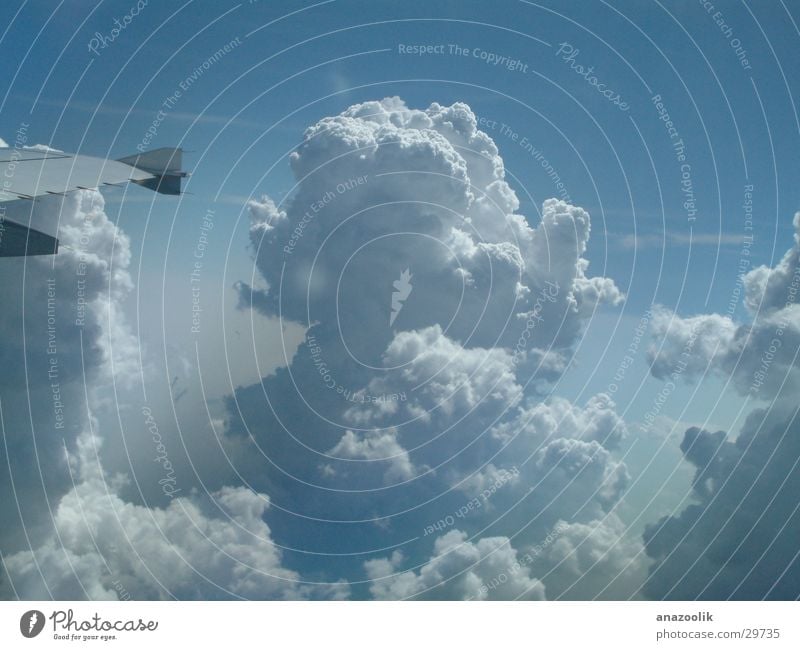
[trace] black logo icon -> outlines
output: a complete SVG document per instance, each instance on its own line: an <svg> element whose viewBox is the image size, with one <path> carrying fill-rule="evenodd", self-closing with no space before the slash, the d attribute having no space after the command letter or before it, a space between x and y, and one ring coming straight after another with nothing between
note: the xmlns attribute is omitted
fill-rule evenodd
<svg viewBox="0 0 800 650"><path fill-rule="evenodd" d="M43 629L45 622L44 614L40 611L36 610L31 610L24 613L20 620L20 630L23 636L27 638L32 638L37 636Z"/></svg>

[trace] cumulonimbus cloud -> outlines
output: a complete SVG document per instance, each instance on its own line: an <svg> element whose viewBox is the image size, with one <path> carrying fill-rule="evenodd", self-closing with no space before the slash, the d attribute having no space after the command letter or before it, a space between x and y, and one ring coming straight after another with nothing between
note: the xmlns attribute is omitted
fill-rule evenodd
<svg viewBox="0 0 800 650"><path fill-rule="evenodd" d="M542 392L563 373L586 320L600 304L617 305L624 297L610 278L589 276L586 252L592 223L587 211L554 198L543 202L539 217L522 215L495 141L477 128L477 119L465 103L411 110L397 97L355 105L310 127L289 161L297 182L289 198L280 204L267 197L250 203L252 251L265 290L237 283L241 305L303 325L307 341L286 353L291 365L255 385L238 390L229 403L228 435L247 434L266 460L248 473L306 516L351 521L336 528L338 537L380 548L406 536L408 527L426 530L472 503L469 515L426 536L411 552L377 556L363 563L375 598L479 597L480 583L508 570L523 555L533 551L538 564L518 570L508 589L487 591L484 597L543 597L549 578L555 595L581 584L581 572L598 573L584 561L591 556L615 575L622 569L613 539L627 552L642 545L637 539L623 541L624 528L613 511L627 483L627 469L612 453L627 430L609 398L600 394L579 407L563 399L543 400ZM536 550L560 522L569 529L576 562ZM320 525L307 525L308 535L322 549ZM624 586L605 597L631 595ZM398 305L397 283L405 287Z"/></svg>

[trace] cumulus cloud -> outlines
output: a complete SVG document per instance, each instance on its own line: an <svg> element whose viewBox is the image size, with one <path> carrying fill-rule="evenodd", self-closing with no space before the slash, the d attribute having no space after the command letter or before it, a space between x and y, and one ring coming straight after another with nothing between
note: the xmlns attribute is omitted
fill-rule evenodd
<svg viewBox="0 0 800 650"><path fill-rule="evenodd" d="M345 583L304 582L300 574L287 568L264 519L270 503L267 495L242 487L223 487L203 497L188 490L161 508L121 496L133 492L125 475L105 472L101 466L102 444L129 406L129 392L140 377L140 343L127 322L122 306L132 289L130 240L107 216L101 193L87 190L38 201L4 204L4 216L57 233L62 245L57 256L4 259L0 295L6 308L0 312L0 326L5 332L0 347L0 358L6 370L0 379L0 412L8 461L0 472L4 528L0 533L3 568L0 578L0 593L7 598L40 599L121 598L341 598L350 593ZM121 404L108 399L112 385Z"/></svg>
<svg viewBox="0 0 800 650"><path fill-rule="evenodd" d="M205 499L195 496L174 498L166 508L150 508L125 502L116 493L115 487L121 478L107 479L95 458L98 442L88 434L79 439L77 455L72 460L77 467L77 485L59 501L54 513L54 533L35 548L4 557L9 587L19 596L28 599L155 599L171 598L186 599L242 598L253 599L343 598L349 594L345 582L326 585L305 584L299 574L282 566L282 558L262 517L269 507L269 498L243 487L225 487Z"/></svg>
<svg viewBox="0 0 800 650"><path fill-rule="evenodd" d="M518 436L524 439L539 441L549 438L574 437L589 441L595 441L609 449L617 447L620 441L627 433L627 428L623 419L616 413L615 404L606 394L601 393L590 398L584 407L577 406L565 398L555 396L544 402L534 402L521 409L516 419L502 424L493 429L492 435L504 442L508 442Z"/></svg>
<svg viewBox="0 0 800 650"><path fill-rule="evenodd" d="M130 261L130 240L107 218L103 196L94 190L81 190L59 198L45 198L32 203L7 203L6 218L26 223L47 223L47 231L58 232L61 248L58 255L3 259L4 281L0 289L4 304L19 306L13 309L5 309L0 316L3 330L8 333L0 347L0 357L8 369L0 381L5 390L26 385L25 364L19 362L26 356L32 371L27 378L37 384L41 373L55 357L61 384L82 381L82 369L88 373L105 372L108 379L111 375L110 356L113 345L115 363L120 364L119 377L124 378L136 371L138 359L138 343L122 317L116 311L133 286L128 268ZM48 349L57 351L48 355Z"/></svg>
<svg viewBox="0 0 800 650"><path fill-rule="evenodd" d="M308 332L289 367L235 393L229 404L228 435L242 434L253 440L266 463L242 460L247 477L307 516L354 521L336 531L341 544L387 546L392 536L407 537L405 526L423 526L445 508L485 494L478 513L435 540L431 535L409 560L398 555L366 561L375 597L543 597L544 587L502 533L519 531L519 549L534 549L564 519L586 525L607 518L627 481L626 467L611 455L625 429L609 399L599 395L580 408L558 398L543 404L537 392L563 372L586 317L601 303L617 304L623 297L610 278L589 277L585 253L592 226L587 211L557 200L545 201L537 221L521 215L495 142L477 128L476 118L465 104L414 111L395 98L353 106L310 127L289 161L298 183L289 199L279 205L268 197L250 203L252 249L266 289L237 284L242 305L301 324ZM467 531L486 525L489 513L504 514L496 533L469 540ZM399 509L408 508L405 518L369 528L355 523ZM507 573L521 560L522 565L504 587L481 594L480 584ZM319 524L306 525L307 539L324 540ZM575 553L598 546L589 538ZM427 556L421 568L402 571Z"/></svg>
<svg viewBox="0 0 800 650"><path fill-rule="evenodd" d="M391 557L365 561L364 568L372 583L370 590L375 599L409 599L417 597L428 599L457 600L508 600L513 599L542 600L545 596L545 589L541 582L531 576L530 570L506 537L486 537L472 542L464 531L452 530L436 540L431 558L417 571L412 570L400 571L404 557L397 551Z"/></svg>
<svg viewBox="0 0 800 650"><path fill-rule="evenodd" d="M373 468L376 461L384 461L388 466L384 474L385 482L390 483L407 480L414 476L415 469L409 458L407 451L397 442L396 431L372 432L361 435L348 430L337 444L328 452L335 457L348 459L372 461Z"/></svg>
<svg viewBox="0 0 800 650"><path fill-rule="evenodd" d="M382 416L393 415L403 407L410 418L417 415L427 421L435 416L436 411L441 410L444 419L480 408L493 409L497 403L504 408L511 408L521 399L522 387L517 383L511 353L501 348L467 348L443 335L441 327L437 324L419 331L400 332L392 339L383 357L384 366L401 369L390 377L378 377L370 381L365 391L371 394L414 394L413 398L402 401L395 400L378 403L376 408L350 408L345 415L354 422L365 423Z"/></svg>
<svg viewBox="0 0 800 650"><path fill-rule="evenodd" d="M754 268L745 276L745 299L748 309L752 312L766 311L771 312L782 309L789 305L797 302L797 294L800 289L800 211L794 215L793 221L794 233L794 245L784 255L780 262L773 268L763 265Z"/></svg>
<svg viewBox="0 0 800 650"><path fill-rule="evenodd" d="M737 323L728 315L711 314L683 317L663 308L655 310L651 322L655 340L650 350L653 376L667 380L691 380L708 372L732 377L735 385L741 393L768 399L782 387L798 387L796 358L800 345L800 305L797 300L800 289L800 212L794 218L794 244L775 267L757 266L741 277L741 285L749 318L748 322Z"/></svg>
<svg viewBox="0 0 800 650"><path fill-rule="evenodd" d="M357 564L371 577L373 597L542 598L549 579L555 594L567 591L591 558L613 558L614 509L627 482L626 468L613 454L625 430L612 402L601 394L579 407L557 397L543 402L542 393L564 371L586 320L600 304L617 305L624 297L610 278L590 276L586 251L592 223L587 211L554 198L544 202L536 218L522 215L498 150L466 104L409 109L398 97L355 105L308 128L289 162L298 184L280 205L268 197L250 203L250 240L260 282L236 285L241 305L304 327L306 341L286 352L291 364L231 395L224 425L239 473L255 488L223 487L203 497L189 490L158 507L130 499L123 476L108 476L88 454L103 436L102 419L90 420L108 376L119 382L138 373L138 344L118 307L132 287L128 239L107 219L98 193L77 194L72 212L61 217L59 228L67 255L55 259L64 269L63 309L74 319L77 268L88 269L83 294L87 316L81 331L60 333L64 354L74 349L90 355L87 410L71 423L70 460L60 459L62 475L78 479L72 488L48 491L54 519L37 534L37 544L3 549L10 584L27 594L109 598L119 594L120 586L133 596L306 598L346 596L347 585L303 582L307 572L288 568L265 520L268 511L315 553L332 552L325 573L344 575L354 548L364 550ZM369 552L399 544L452 507L462 509L465 500L480 504L453 529L418 538L409 556ZM557 525L576 526L570 551L548 560L553 531ZM46 322L41 292L30 306ZM33 259L32 263L42 276L49 268Z"/></svg>
<svg viewBox="0 0 800 650"><path fill-rule="evenodd" d="M610 399L600 394L579 407L559 397L543 402L542 394L565 371L585 322L600 304L616 305L624 298L611 278L590 276L586 253L592 225L588 211L555 199L545 200L537 217L522 216L497 146L465 103L411 110L398 97L354 105L309 127L289 161L298 184L281 204L267 197L249 203L251 246L265 289L237 283L241 305L306 327L306 340L293 355L290 366L256 385L237 390L229 402L228 435L252 439L266 463L248 462L247 479L288 500L306 516L349 522L337 528L337 545L384 547L408 539L407 528L424 529L470 502L478 503L455 529L426 537L406 557L400 554L366 561L375 597L479 597L480 582L503 572L519 559L514 548L533 549L560 522L587 524L608 519L627 482L627 470L612 454L626 430ZM545 584L524 568L507 585L484 597L543 597ZM320 539L319 525L307 524L307 538ZM468 537L491 523L493 532ZM607 540L620 528L610 527L600 538ZM590 538L580 549L597 546Z"/></svg>
<svg viewBox="0 0 800 650"><path fill-rule="evenodd" d="M686 459L697 468L693 486L695 502L678 513L667 516L649 526L645 533L647 554L655 561L644 587L644 594L650 598L727 600L796 599L800 594L800 565L798 561L797 540L800 535L800 476L797 469L800 452L800 437L796 408L787 417L786 409L756 410L750 415L740 435L733 442L723 433L690 428L686 432L681 447Z"/></svg>
<svg viewBox="0 0 800 650"><path fill-rule="evenodd" d="M794 243L775 267L758 266L742 276L741 281L749 322L737 323L727 316L708 314L684 318L662 309L653 319L656 340L651 352L654 375L673 382L681 378L694 379L709 371L731 379L738 392L770 402L769 408L752 411L734 441L723 431L712 432L692 426L685 431L680 448L686 460L695 467L691 505L648 526L644 535L647 553L654 561L642 591L647 597L678 599L796 599L800 594L797 543L800 527L797 470L800 454L796 407L798 382L797 354L800 349L800 305L796 304L800 283L800 215L794 215Z"/></svg>
<svg viewBox="0 0 800 650"><path fill-rule="evenodd" d="M0 506L6 525L0 535L0 547L5 551L26 544L22 530L36 531L50 519L46 496L58 496L68 489L69 479L63 455L63 444L71 445L86 426L88 413L98 405L86 401L96 397L95 387L112 384L128 386L139 370L139 346L119 307L133 286L129 272L130 244L128 237L113 224L104 211L104 201L100 192L84 190L62 197L49 197L31 202L2 203L5 217L23 223L32 223L59 236L61 244L59 255L21 258L4 258L0 299L6 307L0 314L0 326L4 334L0 343L0 361L5 369L0 380L0 397L7 452L13 463L0 471L0 483L5 494L16 493L19 506L9 497Z"/></svg>
<svg viewBox="0 0 800 650"><path fill-rule="evenodd" d="M596 598L621 599L635 596L640 583L646 575L645 564L638 558L642 549L640 541L625 533L624 526L618 518L612 515L604 519L579 523L569 523L559 520L536 541L532 542L500 536L471 539L462 530L454 529L436 538L432 555L417 570L402 570L406 558L397 550L389 557L370 560L364 563L365 572L372 583L369 591L377 599L412 599L489 600L592 599Z"/></svg>
<svg viewBox="0 0 800 650"><path fill-rule="evenodd" d="M438 324L447 324L446 335L469 345L496 346L499 341L509 345L519 338L541 292L551 285L558 288L538 308L526 347L569 346L579 330L581 318L602 302L618 303L622 295L609 278L587 278L588 261L583 257L590 232L590 219L586 210L552 199L544 202L540 223L533 228L517 210L520 204L505 178L504 166L494 141L477 128L477 119L465 103L446 107L433 103L426 111L409 109L398 97L355 105L308 128L290 161L298 183L292 197L278 207L269 197L250 203L251 237L256 262L270 289L254 294L244 283L239 285L243 298L269 313L308 325L338 317L342 335L351 350L382 354L394 332L388 328L392 283L405 268L413 273L413 291L396 322L397 330L419 330ZM355 334L369 332L366 342Z"/></svg>
<svg viewBox="0 0 800 650"><path fill-rule="evenodd" d="M612 514L600 520L556 524L549 543L547 538L530 552L540 552L541 579L547 584L548 597L554 599L609 599L620 600L638 596L639 586L646 576L646 563L643 558L641 541L625 529L624 524L618 516Z"/></svg>

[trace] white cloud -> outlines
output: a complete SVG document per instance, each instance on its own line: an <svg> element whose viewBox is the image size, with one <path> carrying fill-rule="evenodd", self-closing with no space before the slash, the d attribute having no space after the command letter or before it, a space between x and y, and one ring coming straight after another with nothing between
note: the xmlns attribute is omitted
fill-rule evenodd
<svg viewBox="0 0 800 650"><path fill-rule="evenodd" d="M398 97L355 105L308 128L290 162L298 184L280 206L267 197L250 205L252 250L266 289L238 283L241 304L303 325L308 333L288 368L256 385L238 390L231 401L229 431L252 436L271 462L253 469L248 479L297 498L302 514L324 513L325 519L366 520L402 510L404 516L370 528L359 539L386 547L385 534L405 535L404 527L436 521L452 499L455 510L517 465L519 476L493 492L490 500L461 524L465 534L486 522L487 513L504 514L495 535L463 544L459 550L444 552L458 538L450 532L437 541L425 568L403 572L399 567L419 563L396 556L367 563L372 574L399 573L400 577L375 584L374 596L403 597L431 588L432 597L468 597L475 585L514 561L513 548L491 571L473 567L440 590L436 585L453 561L460 566L475 556L481 568L494 562L482 557L524 527L513 546L527 549L561 521L585 524L605 518L618 500L627 481L626 468L611 453L627 431L612 402L601 394L580 407L558 397L542 404L541 393L564 372L585 322L600 304L618 304L624 297L610 278L589 276L586 252L592 224L588 211L555 199L544 201L538 221L519 214L519 201L507 181L498 149L466 104L409 109ZM507 597L516 589L541 597L544 589L523 570L508 592L498 591L490 597ZM401 310L392 318L394 284L407 269L410 277Z"/></svg>
<svg viewBox="0 0 800 650"><path fill-rule="evenodd" d="M400 571L404 557L396 551L391 557L366 561L363 567L372 583L370 590L375 599L408 599L412 598L462 600L508 600L512 599L541 600L546 596L543 584L530 575L530 568L524 564L507 537L485 537L473 542L464 531L453 530L436 539L432 557L417 571Z"/></svg>
<svg viewBox="0 0 800 650"><path fill-rule="evenodd" d="M800 591L800 570L797 564L797 541L800 534L800 475L797 471L800 443L796 414L796 399L792 403L752 412L737 439L731 442L724 433L691 428L685 432L681 448L686 458L696 469L693 485L694 503L649 525L645 533L647 554L654 560L643 591L648 598L728 600L795 599Z"/></svg>
<svg viewBox="0 0 800 650"><path fill-rule="evenodd" d="M398 373L386 378L376 378L369 383L366 390L371 394L406 394L415 396L409 400L379 403L377 409L352 407L345 415L358 423L369 422L373 416L394 414L402 404L411 415L422 413L425 420L436 416L436 411L441 411L444 418L451 418L455 414L463 414L479 407L493 409L499 405L504 409L511 407L521 399L522 389L516 380L511 354L502 348L466 348L444 335L439 324L417 331L400 332L391 341L383 358L385 366L400 369Z"/></svg>
<svg viewBox="0 0 800 650"><path fill-rule="evenodd" d="M667 380L690 380L709 372L730 376L741 393L769 399L780 389L791 390L798 382L795 359L800 348L800 306L798 299L800 288L800 212L794 216L794 243L775 267L758 266L742 276L741 285L750 322L736 323L731 317L711 313L684 318L664 308L655 309L651 324L655 340L649 351L653 376Z"/></svg>
<svg viewBox="0 0 800 650"><path fill-rule="evenodd" d="M794 244L775 267L771 268L763 265L753 269L744 277L746 305L751 312L771 311L780 310L797 302L797 295L800 290L800 211L794 215L793 221L794 231Z"/></svg>
<svg viewBox="0 0 800 650"><path fill-rule="evenodd" d="M625 527L619 518L612 514L603 519L579 523L559 522L554 529L554 541L547 543L547 538L530 552L538 552L541 557L540 562L535 565L547 587L549 597L555 599L591 599L622 600L637 596L639 587L646 576L646 563L641 540L626 532Z"/></svg>
<svg viewBox="0 0 800 650"><path fill-rule="evenodd" d="M222 487L203 499L197 493L177 496L164 507L152 507L121 496L129 489L124 478L104 474L97 451L129 409L132 391L140 377L140 343L127 322L122 305L132 289L130 239L107 217L103 196L97 191L79 191L62 198L46 198L31 204L9 204L8 217L45 225L62 243L57 256L5 259L0 297L7 308L0 312L0 326L4 330L0 358L6 369L0 382L5 443L13 463L0 476L3 493L17 497L2 500L4 526L0 536L5 571L0 576L0 589L5 597L32 599L117 598L124 592L138 598L290 598L343 597L349 593L345 583L311 585L285 566L263 517L270 504L267 496L242 487ZM126 454L140 442L138 438L126 442ZM64 449L73 450L65 460Z"/></svg>
<svg viewBox="0 0 800 650"><path fill-rule="evenodd" d="M374 431L359 435L348 429L337 444L328 453L339 458L373 461L369 465L388 464L388 468L384 472L384 479L386 483L391 483L408 480L414 476L416 470L410 460L407 451L397 442L396 431L391 430L383 432ZM360 472L363 468L363 464L358 468Z"/></svg>
<svg viewBox="0 0 800 650"><path fill-rule="evenodd" d="M800 574L796 568L799 502L797 481L798 443L796 412L798 383L797 354L800 349L800 305L796 304L800 281L800 215L794 215L794 244L775 267L759 266L743 276L741 284L750 322L737 323L727 316L709 314L683 318L664 310L655 313L653 324L656 340L651 350L654 375L674 382L680 378L695 379L710 371L731 379L739 393L769 401L769 409L752 411L734 442L723 431L711 432L693 426L685 431L681 447L685 459L696 468L692 489L695 502L648 526L644 535L647 554L655 561L643 586L644 596L661 599L795 599L800 591Z"/></svg>
<svg viewBox="0 0 800 650"><path fill-rule="evenodd" d="M521 409L515 419L497 426L492 432L493 436L506 443L517 437L526 441L531 448L545 440L556 438L574 438L590 441L595 441L610 449L617 447L622 437L626 435L627 429L625 422L615 411L615 403L605 394L601 393L590 398L584 407L580 407L563 398L555 396L544 402L535 402Z"/></svg>
<svg viewBox="0 0 800 650"><path fill-rule="evenodd" d="M240 284L243 299L270 313L302 323L319 322L325 326L338 316L345 340L357 347L359 342L350 328L369 333L369 350L380 355L394 334L387 327L391 283L402 270L410 267L416 287L397 322L398 329L413 330L450 322L445 334L470 346L509 345L522 334L526 317L547 282L559 285L559 293L546 306L528 347L570 346L584 317L600 302L618 303L623 296L609 278L587 278L588 263L583 257L591 228L588 212L552 198L543 203L541 222L533 228L517 210L520 204L506 180L503 162L491 137L477 129L477 119L465 103L444 107L433 103L426 111L410 109L397 97L353 106L310 127L290 162L299 184L289 200L278 207L268 197L250 204L252 246L269 290L253 295L245 284Z"/></svg>
<svg viewBox="0 0 800 650"><path fill-rule="evenodd" d="M282 566L282 556L263 517L269 506L269 498L243 487L224 487L206 499L178 496L164 508L151 508L126 502L116 494L114 482L107 479L94 456L98 442L85 434L79 441L77 457L72 461L78 468L78 483L59 501L54 513L54 532L35 548L3 557L10 585L20 597L28 599L115 599L125 592L135 599L214 599L218 598L289 599L316 597L347 597L347 584L317 585L304 583L300 575Z"/></svg>
<svg viewBox="0 0 800 650"><path fill-rule="evenodd" d="M57 255L2 259L3 281L0 285L0 300L7 307L0 312L0 328L4 333L0 347L0 361L5 369L0 380L0 397L9 455L16 460L9 471L0 471L0 482L10 495L13 483L23 516L19 515L12 499L4 499L0 507L6 525L0 533L0 548L7 552L24 544L23 526L35 532L49 525L49 510L42 493L56 499L70 487L61 444L72 445L87 423L87 413L100 407L98 388L111 386L112 377L118 387L128 386L139 374L139 346L119 307L133 286L129 272L130 244L128 237L111 222L104 210L104 201L99 192L86 190L30 202L6 203L6 217L24 223L30 222L59 236L62 245Z"/></svg>

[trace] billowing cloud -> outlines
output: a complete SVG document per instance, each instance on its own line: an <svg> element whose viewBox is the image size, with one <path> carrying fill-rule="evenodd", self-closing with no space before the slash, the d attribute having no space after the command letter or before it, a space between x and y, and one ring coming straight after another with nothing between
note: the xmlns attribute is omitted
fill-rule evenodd
<svg viewBox="0 0 800 650"><path fill-rule="evenodd" d="M509 600L514 599L543 600L545 595L544 585L530 575L530 569L505 537L482 538L476 542L469 541L466 533L459 530L452 530L436 540L431 558L417 571L410 570L402 571L403 557L399 551L388 558L370 560L365 563L365 570L372 583L370 590L375 599L409 599L413 598L457 600Z"/></svg>
<svg viewBox="0 0 800 650"><path fill-rule="evenodd" d="M4 525L0 538L4 571L0 575L0 593L7 598L39 599L188 598L342 598L350 592L345 583L305 582L300 574L287 568L264 520L270 498L245 487L223 487L203 497L187 490L159 508L121 496L132 493L128 474L106 473L101 464L103 442L128 408L129 391L141 377L140 343L125 318L122 305L134 287L129 270L131 256L129 239L107 216L102 195L95 191L79 191L57 199L5 204L5 217L48 225L49 232L57 232L62 246L57 256L4 259L0 296L7 308L0 313L3 335L0 358L6 370L0 380L4 449L9 458L1 471Z"/></svg>
<svg viewBox="0 0 800 650"><path fill-rule="evenodd" d="M59 501L54 513L54 533L35 548L4 557L9 588L22 598L39 600L48 599L201 599L234 598L257 599L341 598L349 595L346 583L327 585L305 584L297 573L282 566L281 553L272 540L271 531L262 518L269 507L269 498L243 487L225 487L205 498L177 496L164 508L150 508L125 502L116 493L121 477L106 478L96 458L98 441L87 434L79 438L77 455L72 459L77 471L76 486Z"/></svg>
<svg viewBox="0 0 800 650"><path fill-rule="evenodd" d="M731 379L738 392L770 402L769 408L752 411L735 440L722 431L712 432L692 426L685 431L681 447L685 459L696 468L692 484L693 504L648 526L644 535L647 553L654 561L642 592L648 597L676 599L796 599L800 593L797 541L800 531L800 504L797 466L800 461L800 437L797 424L798 352L800 348L800 305L796 304L800 283L800 215L794 215L795 242L775 267L759 266L741 277L749 323L735 323L728 317L712 314L683 318L662 310L654 319L653 374L669 381L694 379L709 371Z"/></svg>
<svg viewBox="0 0 800 650"><path fill-rule="evenodd" d="M570 524L559 520L534 543L501 537L483 537L472 541L462 530L454 529L435 539L433 554L417 569L403 569L405 558L398 550L388 557L371 560L364 563L365 572L372 583L370 589L373 596L380 599L525 600L556 599L622 599L634 596L646 574L645 564L640 557L642 550L640 542L631 535L627 535L620 520L613 515L601 520Z"/></svg>
<svg viewBox="0 0 800 650"><path fill-rule="evenodd" d="M6 307L0 314L0 326L4 334L0 343L0 361L5 369L0 380L0 396L7 453L13 462L0 468L0 484L5 495L16 494L16 499L4 499L0 508L7 524L0 533L0 548L6 551L26 543L22 530L35 532L50 519L47 498L63 494L71 485L63 453L86 428L89 412L99 406L93 402L96 386L126 386L139 375L139 346L119 307L133 286L129 272L130 248L129 238L113 224L104 211L104 199L99 192L86 190L30 202L2 203L5 218L40 225L58 236L62 245L57 256L4 258L0 299Z"/></svg>
<svg viewBox="0 0 800 650"><path fill-rule="evenodd" d="M290 161L297 180L295 191L285 205L277 206L269 197L251 203L251 240L259 269L270 289L254 294L244 283L239 285L244 300L263 310L308 326L321 322L317 335L324 334L332 320L338 320L338 329L351 354L382 354L396 330L419 330L440 324L448 337L470 346L511 346L528 330L523 344L526 350L570 345L579 331L581 319L601 302L618 303L622 296L610 279L586 277L588 263L583 257L591 230L588 212L554 199L543 202L540 224L533 228L517 210L520 204L506 180L503 162L492 139L477 128L477 120L467 105L459 103L447 108L434 103L425 111L409 109L396 97L352 106L337 116L323 119L309 129ZM406 269L410 270L412 290L390 330L392 285ZM340 350L331 345L325 354L336 364Z"/></svg>
<svg viewBox="0 0 800 650"><path fill-rule="evenodd" d="M505 588L479 595L481 583L503 573L561 524L594 526L582 545L575 540L575 554L613 546L608 540L624 531L612 513L627 484L627 470L613 453L627 430L606 395L593 396L583 407L543 395L566 368L585 322L601 304L617 305L624 297L610 278L588 276L587 246L592 223L587 211L556 199L545 200L537 217L519 215L519 201L506 179L501 153L465 103L410 110L399 98L357 104L310 127L289 161L298 184L280 205L268 197L250 203L251 241L255 264L267 288L237 283L241 305L305 326L306 340L291 356L290 366L256 385L237 390L229 403L228 434L253 440L261 463L251 455L240 460L252 485L261 485L284 506L304 516L296 525L319 551L333 547L386 548L408 539L407 529L432 530L434 521L450 521L402 552L369 558L364 565L375 597L542 598L547 581L524 562ZM323 519L336 530L336 543L324 542L323 525L307 519ZM455 524L453 512L467 513Z"/></svg>
<svg viewBox="0 0 800 650"><path fill-rule="evenodd" d="M5 390L25 386L26 380L36 384L41 372L54 360L62 384L82 381L84 370L91 378L95 372L111 372L111 349L114 349L114 363L120 377L128 377L137 370L138 343L121 317L116 317L118 305L133 287L128 269L131 255L129 238L107 218L103 196L97 191L81 190L62 197L3 204L6 218L33 223L47 222L49 232L58 232L61 247L58 255L3 259L4 281L0 288L4 304L16 304L19 308L3 310L0 316L3 329L7 334L0 349L0 357L8 369L0 381ZM23 358L27 358L31 371L26 375Z"/></svg>
<svg viewBox="0 0 800 650"><path fill-rule="evenodd" d="M418 416L427 422L441 411L441 417L445 419L477 409L496 410L498 403L504 410L518 404L523 392L522 387L517 383L511 353L501 348L466 348L444 335L438 324L419 331L400 332L392 340L383 357L384 366L402 369L390 377L379 377L371 380L363 392L367 394L401 394L414 396L402 401L395 400L370 404L364 408L352 407L344 416L356 423L367 423L379 417L405 413L410 419Z"/></svg>
<svg viewBox="0 0 800 650"><path fill-rule="evenodd" d="M407 451L397 443L396 431L392 430L369 432L362 434L357 434L348 429L337 444L328 452L334 457L346 459L372 461L373 467L376 461L385 461L388 466L385 471L385 482L392 483L406 480L413 477L415 469L410 461ZM355 470L360 471L361 467Z"/></svg>
<svg viewBox="0 0 800 650"><path fill-rule="evenodd" d="M528 552L540 553L541 561L535 566L547 587L548 597L554 599L580 600L585 599L609 599L620 600L638 597L639 587L646 575L646 568L641 541L628 531L619 517L613 514L600 519L583 523L557 524L549 537Z"/></svg>
<svg viewBox="0 0 800 650"><path fill-rule="evenodd" d="M800 305L797 300L800 289L800 213L794 216L795 242L775 267L758 266L742 276L741 285L749 318L748 322L736 323L727 315L710 314L682 317L664 308L656 309L651 322L655 340L650 350L653 376L669 381L690 380L709 372L733 378L735 387L742 393L769 400L781 387L785 390L798 386L796 355L800 349Z"/></svg>
<svg viewBox="0 0 800 650"><path fill-rule="evenodd" d="M750 415L740 435L731 442L722 431L714 433L694 428L687 429L681 446L687 460L697 468L693 487L695 502L676 514L665 517L649 526L645 534L647 554L656 561L644 586L644 594L650 598L690 600L699 598L716 600L737 599L753 600L768 599L795 600L800 594L800 567L798 563L797 540L800 535L800 433L794 407L791 414L757 410Z"/></svg>
<svg viewBox="0 0 800 650"><path fill-rule="evenodd" d="M770 312L778 311L797 302L797 295L800 290L800 211L794 215L793 221L794 231L794 244L784 255L778 264L774 267L762 265L751 270L744 279L745 295L745 301L748 308L753 313L765 311Z"/></svg>

